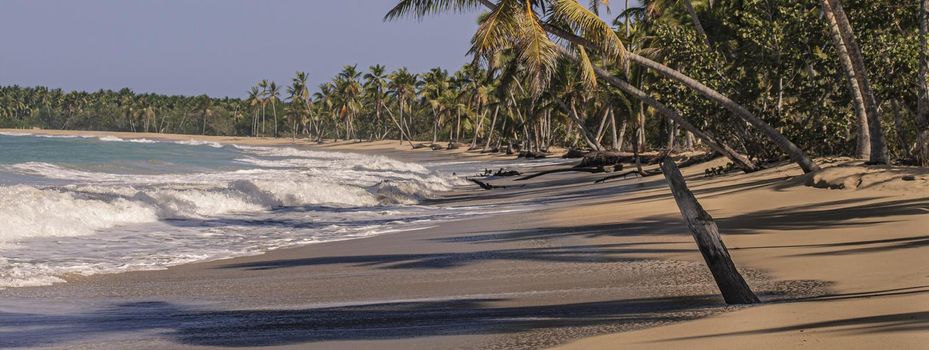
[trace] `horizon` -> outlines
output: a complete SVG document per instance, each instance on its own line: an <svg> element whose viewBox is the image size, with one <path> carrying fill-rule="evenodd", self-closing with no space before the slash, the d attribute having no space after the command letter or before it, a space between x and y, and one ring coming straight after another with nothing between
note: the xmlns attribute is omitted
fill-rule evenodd
<svg viewBox="0 0 929 350"><path fill-rule="evenodd" d="M0 56L0 86L45 87L67 91L131 90L136 93L147 94L244 98L249 88L264 78L285 86L298 70L309 74L312 89L331 79L346 65L356 65L363 71L376 64L384 65L391 71L404 67L416 73L439 67L452 71L471 61L467 54L479 11L429 16L420 21L409 19L384 22L383 17L395 4L396 0L364 1L358 0L320 3L310 3L294 0L279 0L272 3L248 1L205 0L191 3L172 1L133 2L110 0L72 2L56 0L33 1L13 0L0 4L0 38L14 49ZM266 25L273 25L273 35L267 35ZM343 23L360 24L346 27Z"/></svg>

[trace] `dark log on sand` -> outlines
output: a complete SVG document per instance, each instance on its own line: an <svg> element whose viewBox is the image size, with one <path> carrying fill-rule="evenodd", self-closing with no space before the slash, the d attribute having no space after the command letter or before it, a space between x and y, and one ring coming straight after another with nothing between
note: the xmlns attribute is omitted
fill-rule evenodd
<svg viewBox="0 0 929 350"><path fill-rule="evenodd" d="M588 152L577 149L572 148L567 151L562 157L562 158L567 159L579 158L583 158Z"/></svg>
<svg viewBox="0 0 929 350"><path fill-rule="evenodd" d="M476 179L470 178L468 178L468 180L476 184L485 190L502 189L506 189L510 186L499 186L490 184ZM526 185L522 185L521 187L522 187Z"/></svg>
<svg viewBox="0 0 929 350"><path fill-rule="evenodd" d="M640 177L647 177L662 174L662 171L658 170L648 170L644 171L632 170L627 172L608 176L599 179L594 182L596 184L602 183L607 181L619 178L623 178L624 179L631 175L634 175Z"/></svg>
<svg viewBox="0 0 929 350"><path fill-rule="evenodd" d="M597 173L601 173L605 172L605 169L601 167L589 168L583 168L573 167L571 168L563 168L544 171L519 178L513 181L522 181L545 175L556 173L569 172L578 172Z"/></svg>
<svg viewBox="0 0 929 350"><path fill-rule="evenodd" d="M685 180L672 158L666 157L661 162L661 168L668 182L680 211L688 226L711 272L724 299L727 304L749 304L760 303L760 301L737 270L722 240L716 224L712 217L704 210L686 184Z"/></svg>
<svg viewBox="0 0 929 350"><path fill-rule="evenodd" d="M519 153L518 158L533 159L543 159L548 157L547 153L541 152L527 151L523 151Z"/></svg>
<svg viewBox="0 0 929 350"><path fill-rule="evenodd" d="M612 175L599 179L594 182L596 184L602 183L611 180L620 178L624 179L632 175L640 177L648 177L662 174L661 170L658 169L654 170L648 170L642 171L634 170L619 174ZM680 167L686 167L697 164L706 162L714 159L720 156L717 152L710 152L706 154L687 158L687 159L680 163ZM730 166L733 164L729 162Z"/></svg>
<svg viewBox="0 0 929 350"><path fill-rule="evenodd" d="M608 152L596 151L585 154L582 160L578 167L588 167L611 166L624 163L634 163L637 157L634 155L629 155L618 152ZM656 157L645 156L639 155L638 157L641 163L650 164L656 160Z"/></svg>

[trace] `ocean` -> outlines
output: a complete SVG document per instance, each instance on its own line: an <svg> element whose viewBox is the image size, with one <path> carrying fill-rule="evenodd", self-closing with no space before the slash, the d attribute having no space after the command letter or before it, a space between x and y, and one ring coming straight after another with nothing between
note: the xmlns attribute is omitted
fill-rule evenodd
<svg viewBox="0 0 929 350"><path fill-rule="evenodd" d="M464 181L451 173L475 166L458 163L423 165L398 161L381 156L276 147L254 147L193 141L176 142L139 139L125 140L113 137L43 136L6 133L0 135L0 288L47 285L64 281L63 276L159 269L178 264L256 254L273 249L327 241L358 238L394 231L427 227L440 221L478 214L488 208L424 206L423 201Z"/></svg>

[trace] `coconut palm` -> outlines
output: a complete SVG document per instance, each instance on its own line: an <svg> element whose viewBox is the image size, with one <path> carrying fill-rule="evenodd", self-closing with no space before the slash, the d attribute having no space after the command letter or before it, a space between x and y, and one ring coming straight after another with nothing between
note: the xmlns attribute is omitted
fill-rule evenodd
<svg viewBox="0 0 929 350"><path fill-rule="evenodd" d="M530 72L530 91L538 93L554 70L559 55L580 63L586 83L593 85L598 78L634 96L639 96L641 91L591 61L587 50L593 50L615 64L635 63L681 83L703 96L718 103L759 130L801 167L805 173L820 169L801 149L763 120L735 101L700 82L678 71L635 53L627 52L624 45L612 28L597 15L576 0L501 0L494 2L487 0L402 0L384 16L388 20L408 16L420 18L430 14L453 10L472 9L482 6L488 9L489 13L482 17L480 24L472 40L472 52L486 59L505 49L515 48L521 62ZM550 34L567 42L569 46L563 46L551 39Z"/></svg>

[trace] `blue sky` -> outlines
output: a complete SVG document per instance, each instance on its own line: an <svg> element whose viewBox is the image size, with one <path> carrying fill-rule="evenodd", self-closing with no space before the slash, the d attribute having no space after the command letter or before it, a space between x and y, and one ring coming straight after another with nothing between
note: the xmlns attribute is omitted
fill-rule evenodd
<svg viewBox="0 0 929 350"><path fill-rule="evenodd" d="M404 65L416 73L437 66L453 69L468 61L466 54L478 13L450 14L427 18L421 22L408 19L385 23L382 16L395 4L395 0L145 0L1 0L0 5L0 42L4 46L0 55L0 85L42 85L69 90L86 90L130 88L137 92L240 97L260 79L270 79L286 85L296 70L306 71L315 85L332 77L346 64L357 64L364 69L373 64L383 64L393 69Z"/></svg>

